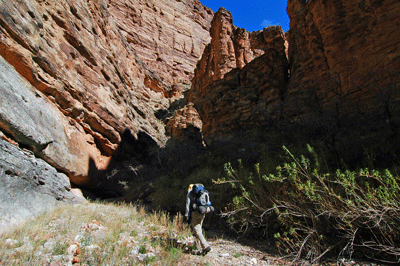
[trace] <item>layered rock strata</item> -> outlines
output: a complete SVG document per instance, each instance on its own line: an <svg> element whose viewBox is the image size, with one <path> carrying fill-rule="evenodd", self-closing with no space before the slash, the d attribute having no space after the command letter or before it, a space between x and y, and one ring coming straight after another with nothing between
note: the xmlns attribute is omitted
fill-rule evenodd
<svg viewBox="0 0 400 266"><path fill-rule="evenodd" d="M288 34L289 46L286 41L286 34L276 27L271 27L259 32L248 34L245 30L234 28L229 11L221 9L217 12L212 22L211 33L212 38L196 68L192 88L186 100L193 102L203 123L203 132L207 141L217 138L226 138L237 130L245 131L257 127L264 128L282 126L284 135L292 139L303 138L309 140L319 138L335 156L337 163L341 157L353 163L361 162L366 145L376 151L382 162L399 151L400 147L397 143L400 135L400 92L399 88L400 44L399 19L400 2L391 0L385 1L321 1L289 0L287 10L291 20L291 28Z"/></svg>
<svg viewBox="0 0 400 266"><path fill-rule="evenodd" d="M14 140L23 147L28 147L38 156L44 158L60 170L75 175L85 172L89 162L89 158L94 158L99 159L103 157L95 147L91 147L89 143L94 144L94 138L90 135L85 133L84 128L77 123L65 116L42 92L38 91L29 83L19 75L13 67L0 56L0 127L8 136L12 136Z"/></svg>
<svg viewBox="0 0 400 266"><path fill-rule="evenodd" d="M399 89L393 89L393 85L399 84L400 50L400 3L394 0L380 1L353 0L349 1L295 0L289 0L287 9L290 19L289 52L291 68L291 78L286 97L287 116L295 116L327 111L340 112L340 116L370 112L377 112L379 106L388 104L393 112L399 95Z"/></svg>
<svg viewBox="0 0 400 266"><path fill-rule="evenodd" d="M249 128L264 124L270 120L275 119L279 116L282 97L287 79L288 62L287 57L287 50L288 46L286 36L281 27L270 27L258 32L249 33L244 29L238 29L233 25L231 13L222 8L216 14L211 24L211 43L206 47L203 55L196 68L192 88L187 94L187 101L192 102L198 111L203 123L202 129L206 139L233 132L237 129Z"/></svg>
<svg viewBox="0 0 400 266"><path fill-rule="evenodd" d="M236 68L242 68L254 59L262 55L269 49L281 50L283 49L286 54L288 45L285 34L280 27L270 27L263 30L251 33L244 29L238 28L233 24L232 16L230 12L221 7L212 19L210 33L212 38L210 44L207 45L201 58L196 67L195 76L192 82L192 88L197 94L204 90L208 85L217 80L223 79L226 73Z"/></svg>
<svg viewBox="0 0 400 266"><path fill-rule="evenodd" d="M280 27L269 27L261 31L250 33L233 25L231 14L223 8L218 11L211 22L212 12L195 0L175 1L85 1L81 0L33 1L12 1L0 0L0 129L6 133L5 139L17 142L21 147L29 149L60 171L66 172L75 184L86 185L99 177L99 188L109 188L108 180L115 177L114 165L126 170L126 181L137 172L136 168L147 163L148 156L158 145L166 143L168 134L175 137L186 135L201 141L200 129L208 142L217 137L223 138L236 131L285 123L297 128L308 127L310 138L318 135L336 151L338 146L355 148L354 140L359 140L359 150L380 138L393 146L400 135L399 78L400 56L400 3L395 0L376 1L358 0L341 1L305 0L289 0L287 10L291 20L291 30L287 36ZM202 54L201 60L197 63L191 90L186 92L185 107L168 120L167 126L158 118L160 114L170 112L172 103L189 87L196 60ZM138 164L125 164L124 158L132 156ZM359 128L359 136L352 133L354 128ZM369 143L360 143L369 137ZM88 175L93 172L92 180Z"/></svg>
<svg viewBox="0 0 400 266"><path fill-rule="evenodd" d="M285 96L284 109L286 121L307 126L314 136L322 139L336 162L343 160L352 165L357 165L362 161L371 160L365 156L367 150L375 155L371 162L387 167L399 151L400 121L400 26L400 2L392 0L380 1L350 0L352 1L289 0L287 9L290 19L289 49L290 71L291 77Z"/></svg>
<svg viewBox="0 0 400 266"><path fill-rule="evenodd" d="M166 141L164 125L156 118L155 112L168 108L171 101L180 96L182 90L186 90L196 62L209 36L208 32L209 22L212 12L196 1L72 1L67 0L49 1L11 1L1 0L0 5L0 54L12 67L2 61L2 66L9 70L2 78L2 101L1 129L23 146L32 148L37 156L42 157L58 169L68 174L73 182L82 185L88 182L90 162L94 162L97 169L105 169L121 141L121 133L128 131L135 137L139 132L144 132L159 144ZM152 50L157 50L159 61L150 56ZM22 108L14 113L11 106Z"/></svg>
<svg viewBox="0 0 400 266"><path fill-rule="evenodd" d="M196 63L201 56L206 45L210 40L209 31L210 27L210 23L213 17L213 11L195 0L181 1L169 1L145 0L133 1L120 0L109 2L109 11L111 16L118 26L121 32L128 42L134 49L143 62L159 76L161 80L169 85L184 83L190 85ZM169 94L179 94L180 92L176 90L172 90Z"/></svg>
<svg viewBox="0 0 400 266"><path fill-rule="evenodd" d="M202 122L197 111L194 107L193 103L190 103L183 108L178 110L174 115L166 124L166 129L168 134L177 138L185 136L185 131L196 128L200 134L202 127ZM201 141L201 136L200 139Z"/></svg>

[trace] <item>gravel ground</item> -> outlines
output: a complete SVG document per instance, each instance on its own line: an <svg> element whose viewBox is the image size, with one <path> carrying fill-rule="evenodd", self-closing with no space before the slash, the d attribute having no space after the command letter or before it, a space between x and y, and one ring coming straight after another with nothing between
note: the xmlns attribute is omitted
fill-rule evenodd
<svg viewBox="0 0 400 266"><path fill-rule="evenodd" d="M279 259L272 256L266 254L254 248L242 245L231 241L221 239L209 240L212 250L205 256L199 256L195 255L185 254L185 262L178 265L247 265L283 265L283 261L279 261Z"/></svg>
<svg viewBox="0 0 400 266"><path fill-rule="evenodd" d="M241 244L236 241L223 238L216 236L215 232L208 232L207 237L212 249L206 256L193 255L189 254L184 254L184 262L177 265L203 265L216 266L222 265L239 266L264 265L275 266L279 265L314 266L318 265L329 266L382 266L386 264L379 264L371 262L359 261L348 259L349 260L343 259L339 261L335 260L330 260L319 263L312 264L306 261L298 261L294 263L289 259L282 258L278 255L272 255L272 253L264 252L261 250L267 250L264 243L256 241L252 241L249 245Z"/></svg>

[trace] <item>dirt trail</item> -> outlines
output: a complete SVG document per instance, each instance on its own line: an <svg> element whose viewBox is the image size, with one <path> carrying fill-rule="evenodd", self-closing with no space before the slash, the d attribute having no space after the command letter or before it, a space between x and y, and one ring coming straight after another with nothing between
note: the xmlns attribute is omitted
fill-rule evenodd
<svg viewBox="0 0 400 266"><path fill-rule="evenodd" d="M176 265L199 265L218 266L222 265L237 266L249 266L256 265L281 266L288 265L315 266L319 265L330 266L380 266L384 265L371 262L359 261L351 259L334 260L330 260L312 264L307 261L298 261L294 263L289 259L283 259L278 255L273 255L272 252L266 252L262 250L268 250L264 242L258 241L251 241L250 245L238 243L237 241L223 237L219 237L215 232L207 232L207 239L211 246L212 250L205 256L186 254L183 255L183 262Z"/></svg>
<svg viewBox="0 0 400 266"><path fill-rule="evenodd" d="M252 242L251 246L239 243L235 240L219 236L218 232L208 231L206 237L212 249L206 256L188 254L184 254L183 263L177 265L207 265L211 266L228 265L269 265L273 266L278 265L288 265L277 256L272 255L260 250L265 250L264 244L260 242Z"/></svg>
<svg viewBox="0 0 400 266"><path fill-rule="evenodd" d="M277 258L275 258L254 248L246 246L230 241L218 239L208 241L213 249L205 256L201 256L186 254L184 256L185 264L177 264L180 265L225 265L283 265L283 262L279 263Z"/></svg>

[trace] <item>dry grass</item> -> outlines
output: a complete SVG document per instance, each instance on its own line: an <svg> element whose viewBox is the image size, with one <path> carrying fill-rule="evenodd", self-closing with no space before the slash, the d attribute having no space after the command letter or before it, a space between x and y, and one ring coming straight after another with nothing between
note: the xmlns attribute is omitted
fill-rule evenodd
<svg viewBox="0 0 400 266"><path fill-rule="evenodd" d="M176 243L191 237L190 229L182 226L182 220L179 215L172 220L166 212L158 212L148 213L142 208L128 204L90 203L79 205L60 205L54 210L39 215L35 218L14 227L0 235L0 265L47 265L52 262L60 262L64 265L71 265L75 263L82 265L174 265L182 258L182 249L176 247Z"/></svg>

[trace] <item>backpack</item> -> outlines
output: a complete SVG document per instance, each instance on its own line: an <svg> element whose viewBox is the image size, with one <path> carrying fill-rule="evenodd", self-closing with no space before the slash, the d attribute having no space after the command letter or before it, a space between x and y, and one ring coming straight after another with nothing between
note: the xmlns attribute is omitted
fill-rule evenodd
<svg viewBox="0 0 400 266"><path fill-rule="evenodd" d="M195 201L197 206L211 206L211 203L208 191L206 190L202 184L197 184L193 186L193 192L195 196Z"/></svg>

